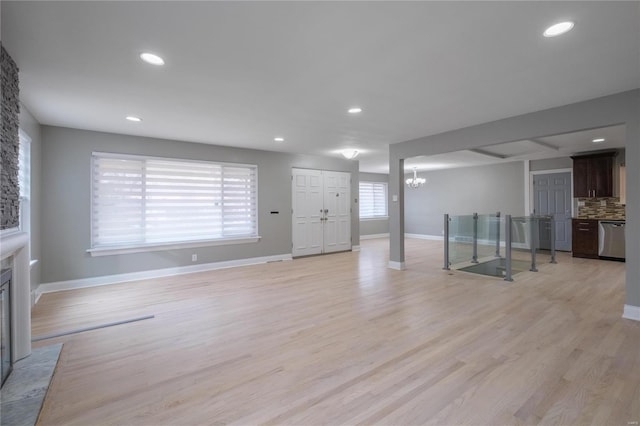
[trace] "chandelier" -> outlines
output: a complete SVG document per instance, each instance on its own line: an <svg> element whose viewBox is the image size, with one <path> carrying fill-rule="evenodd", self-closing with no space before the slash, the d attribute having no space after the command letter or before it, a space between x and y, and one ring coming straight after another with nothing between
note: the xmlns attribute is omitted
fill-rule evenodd
<svg viewBox="0 0 640 426"><path fill-rule="evenodd" d="M414 170L413 178L406 179L406 184L409 188L416 189L422 186L426 183L426 179L417 177L417 171L415 167Z"/></svg>

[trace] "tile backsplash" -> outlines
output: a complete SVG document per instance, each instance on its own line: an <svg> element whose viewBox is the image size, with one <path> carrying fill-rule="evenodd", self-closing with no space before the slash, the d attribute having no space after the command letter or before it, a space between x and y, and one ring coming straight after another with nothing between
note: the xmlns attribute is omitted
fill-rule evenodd
<svg viewBox="0 0 640 426"><path fill-rule="evenodd" d="M625 220L625 205L620 204L620 199L617 197L609 197L605 198L578 198L577 218L586 219L614 219Z"/></svg>

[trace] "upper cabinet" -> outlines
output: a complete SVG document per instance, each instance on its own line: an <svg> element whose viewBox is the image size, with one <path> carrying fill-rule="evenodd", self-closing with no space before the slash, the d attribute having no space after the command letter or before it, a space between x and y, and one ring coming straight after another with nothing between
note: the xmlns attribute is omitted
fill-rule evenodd
<svg viewBox="0 0 640 426"><path fill-rule="evenodd" d="M573 162L574 197L612 197L614 194L613 181L613 173L614 159L616 152L601 153L578 156L572 156Z"/></svg>

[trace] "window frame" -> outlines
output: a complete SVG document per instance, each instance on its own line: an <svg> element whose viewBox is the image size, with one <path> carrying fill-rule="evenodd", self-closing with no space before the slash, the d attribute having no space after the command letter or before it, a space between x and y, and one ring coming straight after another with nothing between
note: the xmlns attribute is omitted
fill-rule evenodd
<svg viewBox="0 0 640 426"><path fill-rule="evenodd" d="M93 257L155 251L228 245L255 243L261 240L259 232L259 209L258 205L259 199L259 189L258 164L250 164L203 160L197 160L186 158L166 157L142 155L102 152L92 152L90 159L89 173L90 191L89 203L90 215L89 225L90 237L90 248L85 251ZM94 213L93 209L95 190L93 185L95 161L99 157L114 159L122 159L146 161L151 160L186 162L210 164L222 166L253 168L255 173L255 207L256 211L255 226L255 235L178 241L125 244L102 246L95 246L94 237Z"/></svg>
<svg viewBox="0 0 640 426"><path fill-rule="evenodd" d="M384 186L385 190L385 215L363 216L359 216L359 220L363 221L372 220L384 220L389 218L389 213L388 190L388 182L380 181L359 181L359 196L360 206L362 206L362 198L360 194L360 184L364 183L369 184L379 184ZM362 209L360 207L359 212L362 212Z"/></svg>

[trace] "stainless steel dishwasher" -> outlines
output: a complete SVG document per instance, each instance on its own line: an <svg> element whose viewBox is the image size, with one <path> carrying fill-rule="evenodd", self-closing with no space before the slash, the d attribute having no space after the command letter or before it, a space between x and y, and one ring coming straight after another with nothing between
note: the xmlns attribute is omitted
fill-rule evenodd
<svg viewBox="0 0 640 426"><path fill-rule="evenodd" d="M625 259L625 221L599 221L599 249L598 253L600 257L623 260Z"/></svg>

